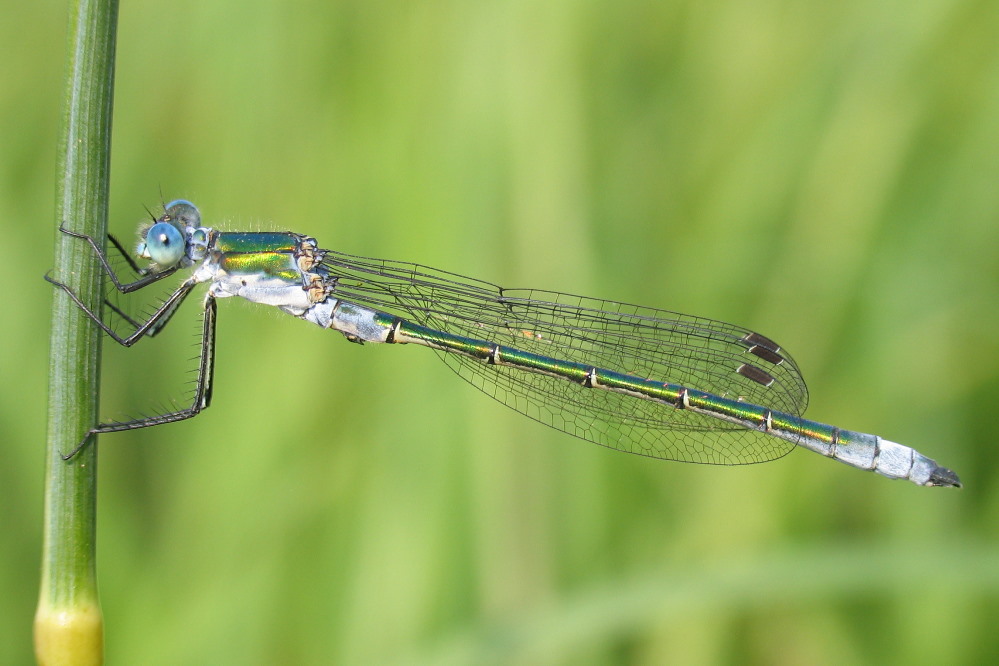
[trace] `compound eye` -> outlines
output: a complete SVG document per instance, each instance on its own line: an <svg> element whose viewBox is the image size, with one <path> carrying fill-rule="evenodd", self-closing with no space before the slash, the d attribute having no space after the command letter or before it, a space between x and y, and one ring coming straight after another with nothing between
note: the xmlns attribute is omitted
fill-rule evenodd
<svg viewBox="0 0 999 666"><path fill-rule="evenodd" d="M175 220L181 222L184 226L191 227L199 227L201 223L200 212L194 204L187 200L179 199L170 202L164 206L165 213L162 219Z"/></svg>
<svg viewBox="0 0 999 666"><path fill-rule="evenodd" d="M172 224L161 222L155 224L147 231L144 247L140 247L140 255L148 258L161 267L170 267L179 263L185 252L185 244L181 232Z"/></svg>

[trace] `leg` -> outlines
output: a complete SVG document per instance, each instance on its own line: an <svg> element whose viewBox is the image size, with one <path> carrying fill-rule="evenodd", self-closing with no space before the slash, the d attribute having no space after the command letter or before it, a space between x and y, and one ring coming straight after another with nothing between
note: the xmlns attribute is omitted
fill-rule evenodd
<svg viewBox="0 0 999 666"><path fill-rule="evenodd" d="M179 308L183 301L183 297L179 300L174 302L173 306L160 316L153 325L148 327L146 331L146 336L153 337L164 328ZM137 329L142 328L144 324L132 318L117 306L106 299L104 302L106 307L114 312L119 316Z"/></svg>
<svg viewBox="0 0 999 666"><path fill-rule="evenodd" d="M147 269L139 268L117 239L109 234L109 240L137 274L141 276L138 280L127 283L121 282L108 262L107 256L97 243L95 239L87 235L71 231L60 225L60 232L75 238L86 240L90 245L103 265L105 271L116 288L123 293L128 293L140 289L164 278L174 273L178 267L173 267L163 271L150 274Z"/></svg>
<svg viewBox="0 0 999 666"><path fill-rule="evenodd" d="M102 320L98 314L89 309L67 285L45 275L46 280L65 291L85 314L104 330L107 335L123 346L129 347L146 334L153 335L164 327L182 302L197 284L193 277L185 280L171 296L144 322L138 325L136 330L128 336L123 338L118 335ZM125 316L126 320L136 324L132 319ZM117 313L122 314L120 310L114 308Z"/></svg>
<svg viewBox="0 0 999 666"><path fill-rule="evenodd" d="M88 431L81 442L68 454L62 456L63 460L70 460L84 447L91 436L102 433L117 432L155 426L193 418L210 405L213 385L216 324L216 305L214 296L208 293L204 306L204 323L202 336L200 360L194 397L191 406L185 409L156 416L126 421L100 424Z"/></svg>

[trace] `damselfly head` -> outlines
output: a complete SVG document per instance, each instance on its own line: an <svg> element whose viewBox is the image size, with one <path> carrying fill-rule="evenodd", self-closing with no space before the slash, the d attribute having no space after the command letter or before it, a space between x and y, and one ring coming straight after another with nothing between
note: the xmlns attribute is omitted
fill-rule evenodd
<svg viewBox="0 0 999 666"><path fill-rule="evenodd" d="M186 238L194 229L200 226L200 214L196 206L187 200L174 200L164 206L164 214L151 225L143 225L139 231L140 239L136 251L137 255L150 260L162 270L176 266L186 255Z"/></svg>

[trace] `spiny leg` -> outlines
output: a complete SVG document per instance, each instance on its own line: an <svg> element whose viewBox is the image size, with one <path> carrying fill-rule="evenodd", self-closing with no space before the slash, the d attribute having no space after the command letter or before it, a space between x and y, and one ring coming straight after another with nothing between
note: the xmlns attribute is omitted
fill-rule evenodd
<svg viewBox="0 0 999 666"><path fill-rule="evenodd" d="M161 330L170 319L184 300L198 283L193 277L184 281L145 322L139 323L126 316L126 320L137 325L136 331L124 338L116 333L101 319L100 315L89 308L67 284L58 281L46 274L45 279L68 294L81 310L103 330L107 335L120 344L126 347L130 347L145 335L153 335ZM123 314L118 308L114 308L116 313Z"/></svg>
<svg viewBox="0 0 999 666"><path fill-rule="evenodd" d="M169 322L173 316L178 310L184 299L180 298L150 326L147 327L145 334L150 337L157 335ZM105 299L105 306L138 330L146 324L131 317L115 304Z"/></svg>
<svg viewBox="0 0 999 666"><path fill-rule="evenodd" d="M70 460L85 446L91 436L102 433L118 432L155 426L193 418L210 405L213 387L217 305L214 296L208 293L204 305L204 317L200 359L194 396L190 407L160 415L119 422L103 423L89 430L81 441L71 452L62 456L63 460Z"/></svg>
<svg viewBox="0 0 999 666"><path fill-rule="evenodd" d="M126 260L135 273L143 277L132 282L122 283L117 276L110 264L107 255L94 238L88 235L66 229L63 223L60 227L61 232L69 236L87 241L101 262L106 273L116 288L123 293L128 293L140 289L171 275L177 270L176 266L154 273L149 273L147 269L143 269L139 267L115 237L109 234L108 238L111 243Z"/></svg>

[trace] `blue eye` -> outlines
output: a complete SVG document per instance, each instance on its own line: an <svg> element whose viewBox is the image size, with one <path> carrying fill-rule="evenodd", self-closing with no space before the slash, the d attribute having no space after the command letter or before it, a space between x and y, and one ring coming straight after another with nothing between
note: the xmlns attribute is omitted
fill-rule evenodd
<svg viewBox="0 0 999 666"><path fill-rule="evenodd" d="M145 238L144 247L140 246L140 255L149 257L154 263L164 267L175 266L185 254L185 244L181 232L171 224L161 222L153 225L148 231Z"/></svg>
<svg viewBox="0 0 999 666"><path fill-rule="evenodd" d="M165 212L164 219L176 220L182 222L184 226L193 227L199 227L201 223L200 213L195 205L189 201L180 199L169 202L164 208Z"/></svg>

